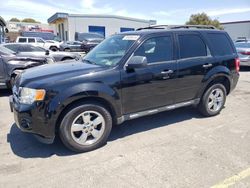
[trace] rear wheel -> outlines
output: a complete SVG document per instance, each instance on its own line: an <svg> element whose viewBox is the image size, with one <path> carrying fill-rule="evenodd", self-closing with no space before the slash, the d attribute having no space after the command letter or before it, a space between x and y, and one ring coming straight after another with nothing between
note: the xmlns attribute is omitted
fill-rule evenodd
<svg viewBox="0 0 250 188"><path fill-rule="evenodd" d="M70 109L66 114L61 123L59 133L60 133L60 137L62 141L66 147L73 151L80 152L85 152L93 150L98 148L102 146L106 143L112 128L112 119L110 114L103 106L96 104L83 104Z"/></svg>
<svg viewBox="0 0 250 188"><path fill-rule="evenodd" d="M202 98L198 107L198 108L202 115L209 117L209 116L213 116L218 115L224 106L226 99L226 90L224 85L219 83L217 83L208 88L205 92Z"/></svg>
<svg viewBox="0 0 250 188"><path fill-rule="evenodd" d="M57 47L53 46L49 48L51 49L49 50L53 51L57 51L59 49Z"/></svg>

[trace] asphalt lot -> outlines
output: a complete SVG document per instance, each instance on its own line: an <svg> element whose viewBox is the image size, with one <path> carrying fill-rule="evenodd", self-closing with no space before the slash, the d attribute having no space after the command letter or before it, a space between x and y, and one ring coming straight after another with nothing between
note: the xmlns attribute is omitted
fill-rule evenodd
<svg viewBox="0 0 250 188"><path fill-rule="evenodd" d="M76 154L69 151L57 140L55 144L45 145L38 142L31 135L23 133L14 125L13 116L9 109L8 99L9 91L0 91L0 187L108 187L206 187L216 186L221 187L229 185L233 187L250 187L250 71L242 71L238 87L227 99L226 105L220 115L212 118L202 118L192 106L130 121L114 128L107 145L97 150L81 154Z"/></svg>

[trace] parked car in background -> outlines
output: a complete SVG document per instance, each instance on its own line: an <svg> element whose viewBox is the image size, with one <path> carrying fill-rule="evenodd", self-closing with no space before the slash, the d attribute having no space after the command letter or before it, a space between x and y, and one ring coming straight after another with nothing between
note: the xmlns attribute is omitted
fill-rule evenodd
<svg viewBox="0 0 250 188"><path fill-rule="evenodd" d="M16 76L26 69L37 66L50 63L54 63L49 58L39 57L21 57L15 54L15 52L4 47L5 46L0 45L0 89L12 88L11 87L12 85Z"/></svg>
<svg viewBox="0 0 250 188"><path fill-rule="evenodd" d="M239 37L233 42L245 42L249 41L249 39L245 37Z"/></svg>
<svg viewBox="0 0 250 188"><path fill-rule="evenodd" d="M3 46L15 52L20 56L24 56L41 57L49 57L53 59L53 60L57 62L60 61L71 60L73 59L78 60L80 59L80 55L76 53L67 52L55 51L46 50L46 49L39 46L34 46L30 44L18 43L9 43L7 44L3 44Z"/></svg>
<svg viewBox="0 0 250 188"><path fill-rule="evenodd" d="M69 41L62 43L60 46L60 51L76 52L82 52L83 50L81 47L82 42L78 41Z"/></svg>
<svg viewBox="0 0 250 188"><path fill-rule="evenodd" d="M82 50L87 53L91 50L101 42L104 40L104 36L100 34L96 33L76 33L75 36L75 40L78 41L82 42L81 47Z"/></svg>
<svg viewBox="0 0 250 188"><path fill-rule="evenodd" d="M52 51L58 51L60 47L60 44L63 42L52 41L54 40L48 40L48 41L41 39L43 38L35 37L19 37L21 36L17 37L16 42L17 43L28 43L36 46L45 47L43 48L48 49Z"/></svg>
<svg viewBox="0 0 250 188"><path fill-rule="evenodd" d="M61 42L61 39L53 33L51 32L46 32L42 31L44 32L27 31L23 31L22 33L21 31L21 36L24 37L35 37L42 38L44 40L51 40L59 42Z"/></svg>
<svg viewBox="0 0 250 188"><path fill-rule="evenodd" d="M230 37L225 31L218 30L213 27L199 26L189 26L185 25L171 28L162 26L151 26L140 31L126 32L114 35L106 39L92 50L81 60L77 63L55 64L24 71L16 80L13 90L13 96L9 96L10 106L14 114L16 124L23 131L32 133L47 143L52 143L58 134L62 141L69 149L79 152L85 152L103 146L107 140L114 124L120 124L125 121L177 108L191 105L196 106L200 113L206 117L218 115L224 107L227 95L236 87L239 77L239 66L240 62L236 50Z"/></svg>
<svg viewBox="0 0 250 188"><path fill-rule="evenodd" d="M250 66L250 40L247 40L243 42L235 42L235 46L237 51L238 52L241 63L241 66Z"/></svg>

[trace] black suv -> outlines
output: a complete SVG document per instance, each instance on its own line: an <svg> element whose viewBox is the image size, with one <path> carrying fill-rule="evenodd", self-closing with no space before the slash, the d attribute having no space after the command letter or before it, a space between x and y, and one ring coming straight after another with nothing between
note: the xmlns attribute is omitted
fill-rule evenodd
<svg viewBox="0 0 250 188"><path fill-rule="evenodd" d="M85 56L81 63L53 64L27 70L18 77L13 88L13 94L10 98L10 104L13 111L16 124L21 130L35 134L41 140L48 143L53 142L55 135L59 134L61 139L66 146L73 151L82 152L93 150L106 143L113 125L120 124L124 121L168 110L190 105L195 105L204 116L214 116L220 113L226 101L226 97L236 86L239 76L239 59L232 41L226 32L209 27L189 26L178 26L171 27L155 26L131 32L116 34L106 39Z"/></svg>

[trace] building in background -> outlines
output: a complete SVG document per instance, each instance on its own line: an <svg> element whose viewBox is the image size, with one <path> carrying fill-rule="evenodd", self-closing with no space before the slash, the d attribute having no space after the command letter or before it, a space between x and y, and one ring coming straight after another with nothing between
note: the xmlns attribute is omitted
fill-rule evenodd
<svg viewBox="0 0 250 188"><path fill-rule="evenodd" d="M233 40L237 40L235 39L244 37L250 39L250 20L246 21L229 22L221 23L221 24L224 28L225 32L226 30L230 36Z"/></svg>
<svg viewBox="0 0 250 188"><path fill-rule="evenodd" d="M66 41L71 40L69 41L75 40L75 33L78 32L80 33L93 32L101 34L106 37L115 33L134 30L141 27L145 27L156 24L156 20L148 20L132 18L110 15L100 15L78 14L56 13L48 19L48 23L54 26L54 29L56 33L61 39Z"/></svg>
<svg viewBox="0 0 250 188"><path fill-rule="evenodd" d="M15 41L17 37L21 35L22 32L30 32L28 31L35 32L49 32L54 33L54 27L48 24L39 23L35 23L19 22L15 22L7 21L6 23L6 27L7 27L9 32L6 35L9 39L11 42Z"/></svg>
<svg viewBox="0 0 250 188"><path fill-rule="evenodd" d="M4 19L0 16L0 44L5 41L5 31L6 23Z"/></svg>

